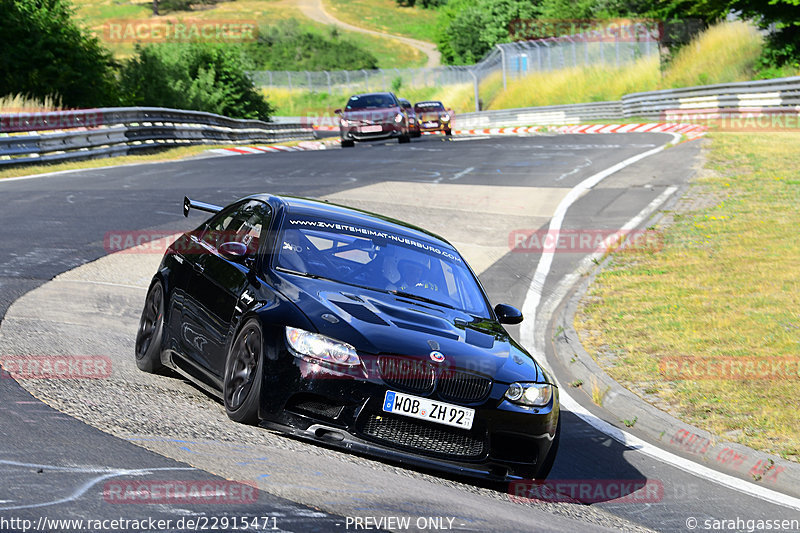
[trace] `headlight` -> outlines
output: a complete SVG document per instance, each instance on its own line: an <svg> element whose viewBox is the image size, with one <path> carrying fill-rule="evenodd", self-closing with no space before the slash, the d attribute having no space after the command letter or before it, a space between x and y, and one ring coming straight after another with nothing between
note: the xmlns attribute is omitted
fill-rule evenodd
<svg viewBox="0 0 800 533"><path fill-rule="evenodd" d="M449 122L451 117L450 118L449 114L444 114L446 115L441 116L441 120L444 122Z"/></svg>
<svg viewBox="0 0 800 533"><path fill-rule="evenodd" d="M401 123L403 119L403 115L401 113L397 113L394 118L395 122L397 123Z"/></svg>
<svg viewBox="0 0 800 533"><path fill-rule="evenodd" d="M511 401L522 405L542 407L548 405L552 398L553 394L553 386L549 384L535 383L521 383L515 382L510 385L505 394L506 398Z"/></svg>
<svg viewBox="0 0 800 533"><path fill-rule="evenodd" d="M331 363L352 366L360 364L360 360L353 346L330 338L319 334L309 332L298 328L286 327L286 338L291 348L298 354L303 355Z"/></svg>
<svg viewBox="0 0 800 533"><path fill-rule="evenodd" d="M341 126L346 127L350 125L349 121L345 119L341 119L340 122Z"/></svg>
<svg viewBox="0 0 800 533"><path fill-rule="evenodd" d="M415 122L415 119L413 118L409 118L409 122L412 124L416 123Z"/></svg>

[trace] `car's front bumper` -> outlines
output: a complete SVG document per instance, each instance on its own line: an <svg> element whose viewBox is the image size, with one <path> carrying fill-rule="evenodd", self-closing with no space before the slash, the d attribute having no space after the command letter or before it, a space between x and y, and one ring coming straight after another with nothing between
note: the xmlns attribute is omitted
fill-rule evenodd
<svg viewBox="0 0 800 533"><path fill-rule="evenodd" d="M374 124L371 126L381 126L381 131L367 132L361 131L362 126L347 126L349 127L340 126L340 134L342 140L362 141L379 140L399 137L403 135L403 130L401 126L393 123L385 123L381 124Z"/></svg>
<svg viewBox="0 0 800 533"><path fill-rule="evenodd" d="M508 385L494 383L487 399L479 403L453 402L475 410L473 428L466 430L383 412L382 407L386 390L403 390L386 384L376 376L354 376L351 372L343 373L292 356L292 363L283 369L280 390L272 383L266 384L272 394L265 395L262 407L262 425L305 439L422 467L434 469L454 474L500 481L533 476L544 461L554 438L559 415L557 391L549 406L535 410L520 407L502 398Z"/></svg>

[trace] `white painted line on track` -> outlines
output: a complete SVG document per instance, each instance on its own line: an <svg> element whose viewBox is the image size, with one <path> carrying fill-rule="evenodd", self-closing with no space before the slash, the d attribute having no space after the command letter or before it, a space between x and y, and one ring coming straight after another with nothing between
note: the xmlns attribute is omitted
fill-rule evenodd
<svg viewBox="0 0 800 533"><path fill-rule="evenodd" d="M567 392L566 388L560 387L559 392L561 406L579 417L594 428L627 447L695 476L747 495L795 510L800 510L800 499L741 479L712 469L696 462L671 453L620 429L594 415L581 405ZM545 280L553 259L553 252L542 254L521 310L529 327L521 327L520 334L522 346L536 346L539 354L544 354L544 336L540 335L542 342L537 344L536 329L536 311L539 305ZM588 178L573 188L559 204L549 226L549 232L558 232L568 209L582 194L605 178L634 163L661 151L679 141L680 135L673 133L673 140L667 144L629 158ZM671 186L623 226L620 231L627 231L635 228L648 217L678 189ZM580 275L576 271L562 280L544 307L549 310L554 309ZM597 253L584 259L583 265L602 254Z"/></svg>
<svg viewBox="0 0 800 533"><path fill-rule="evenodd" d="M672 134L673 140L669 143L626 159L606 169L587 178L574 187L559 204L550 222L547 234L553 234L557 237L567 211L572 204L584 193L596 185L602 180L624 168L645 158L660 152L670 145L677 143L681 136ZM546 279L556 251L542 252L531 284L526 295L522 311L524 316L529 317L530 323L535 323L537 309L539 304Z"/></svg>
<svg viewBox="0 0 800 533"><path fill-rule="evenodd" d="M690 474L724 486L735 491L758 498L767 502L778 504L791 509L800 510L800 499L760 486L712 469L698 463L673 454L620 429L597 417L584 408L563 389L559 389L561 405L599 431L609 436L620 443L646 455L684 471Z"/></svg>
<svg viewBox="0 0 800 533"><path fill-rule="evenodd" d="M473 171L475 167L469 167L459 172L449 179L450 180L456 180Z"/></svg>

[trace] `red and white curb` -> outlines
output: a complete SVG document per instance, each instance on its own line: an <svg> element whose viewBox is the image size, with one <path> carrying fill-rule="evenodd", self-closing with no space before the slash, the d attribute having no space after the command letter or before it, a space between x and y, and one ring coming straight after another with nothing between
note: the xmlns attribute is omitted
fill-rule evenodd
<svg viewBox="0 0 800 533"><path fill-rule="evenodd" d="M460 130L455 130L453 134L462 135L513 135L537 133L588 134L621 133L676 133L684 135L690 138L696 138L704 135L707 131L706 127L696 124L674 123L633 123L629 124L592 124L556 126L539 126L496 128Z"/></svg>
<svg viewBox="0 0 800 533"><path fill-rule="evenodd" d="M645 133L675 133L685 136L689 141L706 135L707 127L695 124L677 123L632 123L630 124L593 124L554 126L536 126L457 130L452 131L454 135L518 135L542 133L571 134ZM322 141L303 141L294 146L278 145L261 145L239 146L208 150L208 152L223 155L241 155L248 154L323 150L340 146L340 138ZM435 134L439 132L423 132L423 134ZM323 129L328 127L322 126L314 129Z"/></svg>
<svg viewBox="0 0 800 533"><path fill-rule="evenodd" d="M304 141L299 143L295 146L277 145L257 145L229 147L209 150L206 152L224 155L239 155L263 153L291 152L324 150L339 145L340 141L338 139L326 141Z"/></svg>

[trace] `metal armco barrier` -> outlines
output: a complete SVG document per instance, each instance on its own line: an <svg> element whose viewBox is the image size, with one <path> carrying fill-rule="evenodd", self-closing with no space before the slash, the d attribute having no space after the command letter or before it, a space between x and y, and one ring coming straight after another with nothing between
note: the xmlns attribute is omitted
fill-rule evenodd
<svg viewBox="0 0 800 533"><path fill-rule="evenodd" d="M473 129L514 126L546 125L578 123L595 120L615 120L622 117L622 103L618 101L593 103L525 108L457 114L453 125L459 129Z"/></svg>
<svg viewBox="0 0 800 533"><path fill-rule="evenodd" d="M668 111L711 110L752 108L761 108L774 109L800 106L800 77L783 78L721 84L629 94L622 97L623 112L625 117L659 117Z"/></svg>
<svg viewBox="0 0 800 533"><path fill-rule="evenodd" d="M238 120L210 113L159 108L100 108L90 110L23 113L0 115L0 167L5 166L79 160L124 155L160 148L180 145L209 144L273 143L277 141L314 139L315 135L311 124L287 123L269 123L256 120Z"/></svg>

